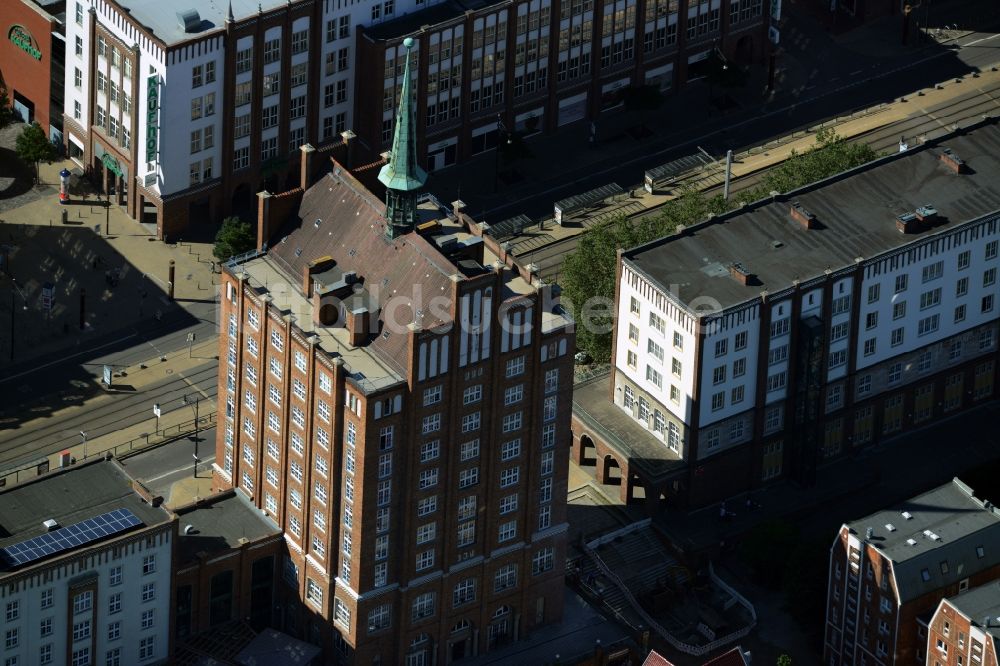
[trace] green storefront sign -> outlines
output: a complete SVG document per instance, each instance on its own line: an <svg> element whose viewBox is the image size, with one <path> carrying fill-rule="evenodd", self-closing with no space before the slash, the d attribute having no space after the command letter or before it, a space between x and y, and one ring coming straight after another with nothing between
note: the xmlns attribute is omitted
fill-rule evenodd
<svg viewBox="0 0 1000 666"><path fill-rule="evenodd" d="M111 172L118 176L119 178L123 178L124 174L118 161L109 153L105 152L101 159L102 164Z"/></svg>
<svg viewBox="0 0 1000 666"><path fill-rule="evenodd" d="M159 102L159 86L158 75L148 76L147 83L146 142L146 162L156 162L158 147L158 128L157 121Z"/></svg>
<svg viewBox="0 0 1000 666"><path fill-rule="evenodd" d="M42 53L37 47L37 43L27 29L20 25L12 25L8 32L8 39L16 46L32 57L37 60L41 60Z"/></svg>

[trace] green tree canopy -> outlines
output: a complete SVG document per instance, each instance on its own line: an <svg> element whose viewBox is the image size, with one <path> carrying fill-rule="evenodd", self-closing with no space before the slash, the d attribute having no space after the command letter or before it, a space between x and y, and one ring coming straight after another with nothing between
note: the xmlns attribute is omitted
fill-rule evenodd
<svg viewBox="0 0 1000 666"><path fill-rule="evenodd" d="M58 155L57 150L46 135L44 131L36 121L25 127L17 138L15 148L16 153L21 160L35 165L35 180L38 181L38 175L39 163L43 161L50 164Z"/></svg>
<svg viewBox="0 0 1000 666"><path fill-rule="evenodd" d="M237 217L228 217L223 222L216 236L213 251L213 255L220 261L225 261L234 256L242 254L251 250L256 246L256 235L250 224L241 220Z"/></svg>
<svg viewBox="0 0 1000 666"><path fill-rule="evenodd" d="M576 320L577 347L587 352L596 362L609 362L611 353L611 305L614 298L618 248L629 249L672 233L681 225L689 226L705 220L710 213L719 215L735 208L738 200L752 202L769 197L771 191L787 192L877 159L879 155L867 145L849 143L830 130L822 130L816 136L816 144L804 153L792 153L788 160L771 169L757 186L741 192L728 203L719 196L709 197L700 191L686 190L651 214L636 218L619 217L592 228L580 237L576 250L564 260L559 281Z"/></svg>

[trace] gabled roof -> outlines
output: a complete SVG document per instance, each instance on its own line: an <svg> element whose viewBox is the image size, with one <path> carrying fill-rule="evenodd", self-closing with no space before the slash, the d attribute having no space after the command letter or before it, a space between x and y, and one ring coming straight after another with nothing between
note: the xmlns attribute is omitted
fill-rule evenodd
<svg viewBox="0 0 1000 666"><path fill-rule="evenodd" d="M994 641L1000 640L1000 581L993 581L956 596L945 599L942 603L947 603L970 621L971 625L979 628L993 637Z"/></svg>
<svg viewBox="0 0 1000 666"><path fill-rule="evenodd" d="M432 328L449 322L431 315L448 311L450 307L427 308L429 299L434 297L452 299L453 275L460 275L459 269L418 233L411 232L390 241L385 236L384 205L341 168L337 167L305 192L297 216L288 222L278 235L268 255L278 258L276 265L287 274L294 289L300 289L303 270L313 260L329 255L342 272L355 272L369 295L373 307L383 307L391 297L409 297L414 300L412 306L401 299L390 311L394 325L384 326L385 311L379 313L381 327L367 347L385 363L401 372L407 370L407 325L419 319L420 328ZM428 215L441 215L439 211L427 209Z"/></svg>
<svg viewBox="0 0 1000 666"><path fill-rule="evenodd" d="M950 585L977 572L1000 564L1000 519L996 507L975 497L971 489L955 477L951 482L890 508L845 525L856 535L878 551L891 562L900 604ZM867 537L868 527L872 529L872 537Z"/></svg>

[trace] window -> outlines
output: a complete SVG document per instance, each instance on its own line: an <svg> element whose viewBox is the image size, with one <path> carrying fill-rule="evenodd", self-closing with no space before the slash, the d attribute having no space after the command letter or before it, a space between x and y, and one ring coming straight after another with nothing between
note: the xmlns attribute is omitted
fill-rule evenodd
<svg viewBox="0 0 1000 666"><path fill-rule="evenodd" d="M472 578L467 578L458 583L453 590L453 606L458 607L476 600L476 579Z"/></svg>
<svg viewBox="0 0 1000 666"><path fill-rule="evenodd" d="M500 477L500 486L506 488L517 484L519 480L519 466L515 466L502 470Z"/></svg>
<svg viewBox="0 0 1000 666"><path fill-rule="evenodd" d="M479 457L479 447L480 449L479 439L474 439L461 444L460 449L460 458L463 462Z"/></svg>
<svg viewBox="0 0 1000 666"><path fill-rule="evenodd" d="M920 299L920 309L923 310L938 305L941 300L941 294L942 290L940 287L933 290L922 293Z"/></svg>
<svg viewBox="0 0 1000 666"><path fill-rule="evenodd" d="M778 373L768 376L767 381L767 392L779 390L785 387L786 381L786 373L783 371Z"/></svg>
<svg viewBox="0 0 1000 666"><path fill-rule="evenodd" d="M71 666L91 666L90 651L90 647L84 647L72 651ZM143 657L141 650L140 652L140 659L146 658L148 657Z"/></svg>
<svg viewBox="0 0 1000 666"><path fill-rule="evenodd" d="M91 634L91 620L87 619L73 624L73 641L83 640L89 638Z"/></svg>
<svg viewBox="0 0 1000 666"><path fill-rule="evenodd" d="M414 622L425 618L432 617L435 613L435 593L431 592L427 592L416 597L413 602L411 612L411 620Z"/></svg>
<svg viewBox="0 0 1000 666"><path fill-rule="evenodd" d="M876 344L877 342L875 338L872 338L864 341L864 356L870 356L876 354Z"/></svg>
<svg viewBox="0 0 1000 666"><path fill-rule="evenodd" d="M242 147L244 148L239 148L234 151L234 170L239 170L249 168L249 147Z"/></svg>
<svg viewBox="0 0 1000 666"><path fill-rule="evenodd" d="M418 487L422 490L437 486L439 475L438 467L420 471L418 482Z"/></svg>
<svg viewBox="0 0 1000 666"><path fill-rule="evenodd" d="M48 617L40 620L40 636L45 637L51 635L53 630L53 617Z"/></svg>
<svg viewBox="0 0 1000 666"><path fill-rule="evenodd" d="M981 301L981 312L985 313L992 312L994 308L994 297L993 293L983 297Z"/></svg>
<svg viewBox="0 0 1000 666"><path fill-rule="evenodd" d="M19 617L19 612L20 608L18 600L14 600L6 604L6 612L5 616L7 622L11 622L16 621Z"/></svg>
<svg viewBox="0 0 1000 666"><path fill-rule="evenodd" d="M943 261L939 261L922 268L922 282L926 283L933 280L941 278L943 274Z"/></svg>
<svg viewBox="0 0 1000 666"><path fill-rule="evenodd" d="M146 602L150 601L155 600L156 596L156 586L155 582L151 582L142 585L141 598L142 602Z"/></svg>
<svg viewBox="0 0 1000 666"><path fill-rule="evenodd" d="M93 594L91 591L86 591L74 596L73 601L73 613L80 613L90 610L92 606Z"/></svg>
<svg viewBox="0 0 1000 666"><path fill-rule="evenodd" d="M523 415L522 411L518 411L513 413L505 415L502 420L502 433L508 433L519 429L522 427Z"/></svg>
<svg viewBox="0 0 1000 666"><path fill-rule="evenodd" d="M532 574L537 575L552 570L554 566L554 550L551 546L535 552L532 558Z"/></svg>
<svg viewBox="0 0 1000 666"><path fill-rule="evenodd" d="M727 353L728 345L728 341L729 340L725 339L715 341L714 351L716 357L722 356Z"/></svg>
<svg viewBox="0 0 1000 666"><path fill-rule="evenodd" d="M846 364L846 350L839 350L830 353L829 358L829 368L832 369L842 366Z"/></svg>
<svg viewBox="0 0 1000 666"><path fill-rule="evenodd" d="M959 323L965 320L966 316L966 307L963 303L963 305L957 306L954 311L954 323Z"/></svg>
<svg viewBox="0 0 1000 666"><path fill-rule="evenodd" d="M441 416L439 412L428 416L424 416L422 420L422 433L425 434L431 433L440 430L441 424Z"/></svg>
<svg viewBox="0 0 1000 666"><path fill-rule="evenodd" d="M197 65L192 68L192 88L196 88L202 86L203 82L203 65Z"/></svg>
<svg viewBox="0 0 1000 666"><path fill-rule="evenodd" d="M143 575L147 575L156 572L156 554L151 554L143 557Z"/></svg>
<svg viewBox="0 0 1000 666"><path fill-rule="evenodd" d="M141 629L151 629L154 625L154 609L150 609L142 612L141 621Z"/></svg>
<svg viewBox="0 0 1000 666"><path fill-rule="evenodd" d="M722 410L725 406L725 392L718 392L713 394L711 400L711 407L713 411Z"/></svg>
<svg viewBox="0 0 1000 666"><path fill-rule="evenodd" d="M501 447L501 461L508 461L520 455L521 449L521 441L519 438L506 442L504 442Z"/></svg>
<svg viewBox="0 0 1000 666"><path fill-rule="evenodd" d="M306 582L307 583L306 596L307 600L317 607L322 607L323 601L323 589L311 578L307 577Z"/></svg>
<svg viewBox="0 0 1000 666"><path fill-rule="evenodd" d="M420 552L416 555L415 568L418 571L422 571L433 567L435 559L435 551L432 549Z"/></svg>
<svg viewBox="0 0 1000 666"><path fill-rule="evenodd" d="M437 495L435 495L419 500L417 504L417 513L418 517L423 517L437 511Z"/></svg>
<svg viewBox="0 0 1000 666"><path fill-rule="evenodd" d="M308 29L292 33L291 46L292 55L305 52L308 48Z"/></svg>
<svg viewBox="0 0 1000 666"><path fill-rule="evenodd" d="M936 314L918 321L918 336L923 336L937 331L939 326L939 321L940 317Z"/></svg>
<svg viewBox="0 0 1000 666"><path fill-rule="evenodd" d="M420 445L420 462L425 463L438 458L440 451L440 440L433 440Z"/></svg>
<svg viewBox="0 0 1000 666"><path fill-rule="evenodd" d="M109 572L109 586L116 586L122 583L122 566L114 566Z"/></svg>
<svg viewBox="0 0 1000 666"><path fill-rule="evenodd" d="M39 649L39 664L52 664L53 653L52 644L47 644L41 645ZM17 662L12 662L9 666L17 666ZM120 666L120 664L112 664L109 666Z"/></svg>
<svg viewBox="0 0 1000 666"><path fill-rule="evenodd" d="M439 403L442 398L442 392L443 390L442 385L438 385L424 390L423 395L423 406L428 406Z"/></svg>
<svg viewBox="0 0 1000 666"><path fill-rule="evenodd" d="M515 377L524 373L525 365L525 358L523 355L516 358L510 359L507 361L505 374L507 378Z"/></svg>
<svg viewBox="0 0 1000 666"><path fill-rule="evenodd" d="M895 279L895 284L894 293L900 293L906 290L908 281L908 277L905 273L901 275L897 275Z"/></svg>
<svg viewBox="0 0 1000 666"><path fill-rule="evenodd" d="M516 537L517 527L517 519L509 521L500 524L498 531L498 541L500 544L513 539Z"/></svg>
<svg viewBox="0 0 1000 666"><path fill-rule="evenodd" d="M726 366L719 366L713 369L713 384L720 384L726 382Z"/></svg>
<svg viewBox="0 0 1000 666"><path fill-rule="evenodd" d="M461 420L461 429L462 433L470 432L479 429L481 424L481 415L478 411L463 416Z"/></svg>
<svg viewBox="0 0 1000 666"><path fill-rule="evenodd" d="M771 322L770 329L770 337L772 338L779 337L788 333L789 329L789 320L787 318Z"/></svg>
<svg viewBox="0 0 1000 666"><path fill-rule="evenodd" d="M663 382L661 373L655 369L651 366L647 365L646 368L646 379L650 382L655 385L659 388L662 388Z"/></svg>

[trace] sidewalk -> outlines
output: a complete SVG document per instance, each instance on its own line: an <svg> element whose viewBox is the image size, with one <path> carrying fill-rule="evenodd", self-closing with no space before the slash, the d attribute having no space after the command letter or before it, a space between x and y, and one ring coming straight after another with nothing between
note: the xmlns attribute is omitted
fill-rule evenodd
<svg viewBox="0 0 1000 666"><path fill-rule="evenodd" d="M0 241L8 246L9 266L27 309L17 313L14 329L15 363L37 358L70 348L86 347L88 338L174 318L197 320L189 312L193 304L214 302L219 276L212 273L211 245L206 243L166 245L156 240L145 227L130 219L117 205L108 209L91 194L86 202L60 206L56 188L50 193L0 215ZM48 184L58 183L58 171L71 162L58 162L40 167L41 182ZM0 314L0 340L5 351L10 328L10 314L5 307ZM43 287L47 283L54 285L51 312L45 316ZM168 264L175 261L174 300L168 298ZM84 329L80 330L80 291L84 290ZM0 368L10 363L9 354L0 354ZM68 212L69 224L61 224L62 211ZM0 296L5 296L10 288L5 279ZM111 237L105 235L106 226L110 226Z"/></svg>

